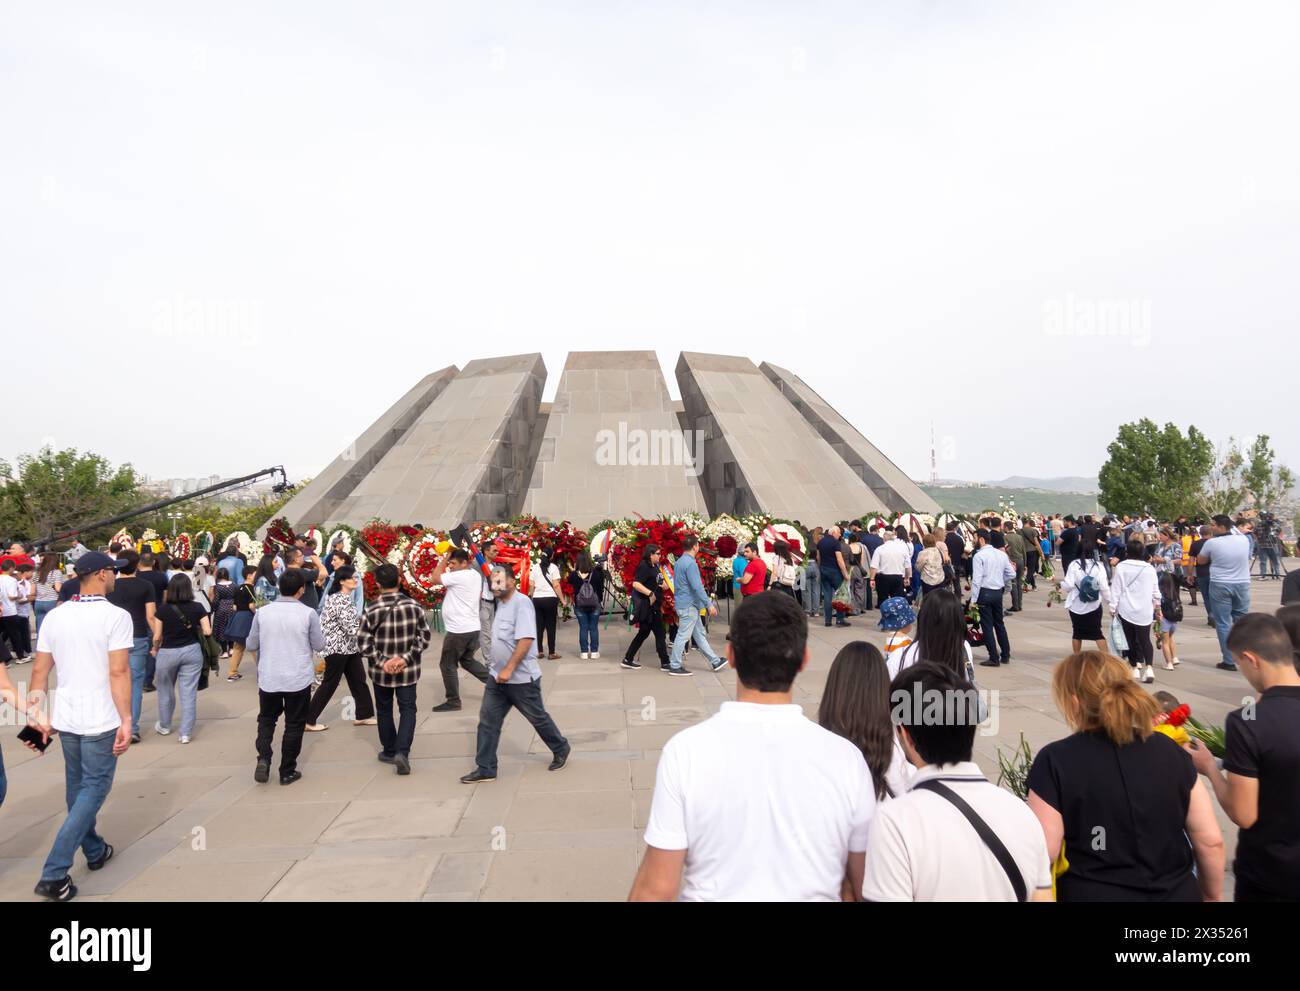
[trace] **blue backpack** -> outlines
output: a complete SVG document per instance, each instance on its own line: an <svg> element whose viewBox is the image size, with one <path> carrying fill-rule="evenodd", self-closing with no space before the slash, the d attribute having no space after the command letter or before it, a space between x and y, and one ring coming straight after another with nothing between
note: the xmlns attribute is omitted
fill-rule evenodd
<svg viewBox="0 0 1300 991"><path fill-rule="evenodd" d="M1079 600L1086 602L1096 602L1100 596L1100 587L1098 581L1089 571L1089 566L1096 564L1091 559L1079 561L1083 576L1079 584L1077 592Z"/></svg>

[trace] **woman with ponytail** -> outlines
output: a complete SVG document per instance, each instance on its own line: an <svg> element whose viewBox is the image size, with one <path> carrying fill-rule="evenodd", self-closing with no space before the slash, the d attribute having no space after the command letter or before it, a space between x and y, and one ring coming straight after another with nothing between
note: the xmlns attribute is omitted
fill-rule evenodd
<svg viewBox="0 0 1300 991"><path fill-rule="evenodd" d="M1225 854L1223 840L1208 793L1198 777L1189 755L1165 734L1152 732L1161 706L1131 676L1123 660L1097 651L1083 651L1063 659L1053 671L1052 692L1057 706L1075 733L1040 750L1027 777L1028 804L1042 824L1050 856L1057 865L1057 898L1061 901L1219 901L1222 897Z"/></svg>
<svg viewBox="0 0 1300 991"><path fill-rule="evenodd" d="M884 657L877 647L864 641L854 641L846 645L838 652L829 671L818 710L818 721L822 727L850 741L860 750L871 774L877 800L895 797L905 792L913 770L896 738L891 716L890 677Z"/></svg>

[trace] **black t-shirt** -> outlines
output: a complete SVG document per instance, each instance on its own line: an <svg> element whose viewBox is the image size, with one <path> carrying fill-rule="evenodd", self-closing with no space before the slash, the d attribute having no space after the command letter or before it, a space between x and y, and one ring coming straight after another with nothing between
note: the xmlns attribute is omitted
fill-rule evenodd
<svg viewBox="0 0 1300 991"><path fill-rule="evenodd" d="M965 544L963 538L956 531L946 534L944 539L950 556L951 562L955 568L961 561L965 551Z"/></svg>
<svg viewBox="0 0 1300 991"><path fill-rule="evenodd" d="M1280 686L1267 690L1255 704L1249 719L1244 709L1229 713L1226 721L1224 771L1258 780L1258 818L1253 826L1239 830L1233 868L1235 876L1272 895L1294 901L1300 900L1300 687Z"/></svg>
<svg viewBox="0 0 1300 991"><path fill-rule="evenodd" d="M147 617L147 604L157 604L157 598L152 584L136 576L118 576L115 581L113 592L105 597L109 602L129 612L133 623L133 634L136 638L147 637L151 635Z"/></svg>
<svg viewBox="0 0 1300 991"><path fill-rule="evenodd" d="M1300 571L1292 571L1284 578L1281 591L1281 604L1285 605L1293 603L1300 603Z"/></svg>
<svg viewBox="0 0 1300 991"><path fill-rule="evenodd" d="M255 597L253 587L246 584L241 584L236 589L233 596L233 599L236 611L243 612L252 611L252 607Z"/></svg>
<svg viewBox="0 0 1300 991"><path fill-rule="evenodd" d="M161 647L166 648L178 648L197 643L201 632L200 623L208 614L198 602L185 603L164 603L157 606L156 615L162 625L163 633ZM193 630L188 630L178 613L183 613L189 620Z"/></svg>
<svg viewBox="0 0 1300 991"><path fill-rule="evenodd" d="M78 577L73 577L68 580L63 582L60 587L57 599L60 603L69 601L75 596L79 595L80 581Z"/></svg>
<svg viewBox="0 0 1300 991"><path fill-rule="evenodd" d="M1124 901L1145 894L1156 900L1172 894L1188 883L1195 858L1184 830L1191 791L1198 777L1189 755L1166 735L1154 732L1144 741L1117 746L1102 732L1080 732L1046 745L1034 759L1026 786L1062 815L1067 871L1058 878L1057 890L1060 901L1099 898L1098 887L1117 889L1112 900Z"/></svg>
<svg viewBox="0 0 1300 991"><path fill-rule="evenodd" d="M1203 588L1209 579L1211 566L1208 564L1196 564L1195 571L1198 585ZM1203 547L1207 538L1198 538L1190 544L1188 551L1188 555L1193 562L1195 562Z"/></svg>
<svg viewBox="0 0 1300 991"><path fill-rule="evenodd" d="M1060 554L1063 560L1068 562L1079 557L1079 546L1080 536L1078 528L1067 528L1062 531L1059 542Z"/></svg>
<svg viewBox="0 0 1300 991"><path fill-rule="evenodd" d="M840 540L826 533L817 544L817 550L820 566L838 571L840 570L835 554L842 551Z"/></svg>
<svg viewBox="0 0 1300 991"><path fill-rule="evenodd" d="M313 567L312 569L301 568L297 569L301 572L304 580L304 590L300 601L315 611L319 603L319 590L315 583L319 571Z"/></svg>
<svg viewBox="0 0 1300 991"><path fill-rule="evenodd" d="M165 573L153 570L145 571L137 571L137 578L149 581L154 587L156 602L159 603L163 601L168 581L167 577Z"/></svg>
<svg viewBox="0 0 1300 991"><path fill-rule="evenodd" d="M586 580L590 581L593 590L598 599L603 597L604 583L604 569L596 566L589 574ZM584 583L584 579L576 569L571 570L565 580L565 585L575 600ZM638 580L640 580L640 569L638 569Z"/></svg>

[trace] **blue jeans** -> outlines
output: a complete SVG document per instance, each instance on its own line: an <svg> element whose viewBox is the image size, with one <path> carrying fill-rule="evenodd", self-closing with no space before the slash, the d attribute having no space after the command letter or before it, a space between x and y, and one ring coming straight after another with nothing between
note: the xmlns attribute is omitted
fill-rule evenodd
<svg viewBox="0 0 1300 991"><path fill-rule="evenodd" d="M580 652L599 652L599 624L600 612L599 608L593 607L585 609L581 608L575 609L579 628L579 634Z"/></svg>
<svg viewBox="0 0 1300 991"><path fill-rule="evenodd" d="M149 649L151 644L151 637L133 637L133 644L129 654L129 665L131 673L131 696L132 730L133 735L139 735L139 725L142 707L143 689L146 676L147 663L150 657Z"/></svg>
<svg viewBox="0 0 1300 991"><path fill-rule="evenodd" d="M184 647L160 649L156 661L156 679L158 699L159 723L164 729L170 729L176 701L175 694L179 691L181 714L179 732L182 737L192 737L197 715L197 691L205 657L199 644L195 643Z"/></svg>
<svg viewBox="0 0 1300 991"><path fill-rule="evenodd" d="M822 602L825 621L828 625L832 622L833 606L833 598L843 580L843 575L838 569L821 566L820 571L820 579ZM837 620L843 622L842 618Z"/></svg>
<svg viewBox="0 0 1300 991"><path fill-rule="evenodd" d="M3 760L2 751L0 751L0 807L3 806L4 801L7 790L7 780Z"/></svg>
<svg viewBox="0 0 1300 991"><path fill-rule="evenodd" d="M821 590L820 571L819 567L810 567L805 570L804 605L808 615L815 616L821 609Z"/></svg>
<svg viewBox="0 0 1300 991"><path fill-rule="evenodd" d="M673 670L682 670L682 659L686 646L692 639L712 666L718 666L722 660L709 645L698 610L692 609L684 614L679 612L678 621L678 631L670 653L670 665Z"/></svg>
<svg viewBox="0 0 1300 991"><path fill-rule="evenodd" d="M1212 582L1207 595L1207 601L1210 613L1214 621L1220 646L1223 663L1235 666L1235 662L1227 644L1228 637L1236 620L1247 614L1250 608L1250 583L1236 583Z"/></svg>
<svg viewBox="0 0 1300 991"><path fill-rule="evenodd" d="M555 756L567 755L571 748L552 718L544 709L539 678L529 683L521 684L500 684L493 679L486 683L477 731L476 768L480 773L495 776L497 772L497 750L502 726L511 707L517 709L529 722Z"/></svg>
<svg viewBox="0 0 1300 991"><path fill-rule="evenodd" d="M56 837L41 874L41 881L57 881L68 875L78 848L82 850L88 862L103 858L107 844L95 831L96 816L111 790L117 759L113 752L116 729L102 733L88 736L63 732L57 734L62 746L65 764L66 799L68 814Z"/></svg>
<svg viewBox="0 0 1300 991"><path fill-rule="evenodd" d="M1280 577L1279 567L1280 563L1278 548L1273 547L1259 548L1258 555L1260 570L1259 574L1261 578L1266 577L1266 563L1271 562L1271 573L1273 577Z"/></svg>
<svg viewBox="0 0 1300 991"><path fill-rule="evenodd" d="M36 623L36 630L38 637L41 625L46 615L58 604L56 600L38 600L33 603Z"/></svg>

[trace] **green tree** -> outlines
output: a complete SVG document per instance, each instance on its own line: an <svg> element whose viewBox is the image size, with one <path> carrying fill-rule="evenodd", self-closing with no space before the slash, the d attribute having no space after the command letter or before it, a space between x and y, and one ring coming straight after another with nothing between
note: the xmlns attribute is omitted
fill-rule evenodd
<svg viewBox="0 0 1300 991"><path fill-rule="evenodd" d="M16 470L6 461L0 460L0 475L6 482L0 489L0 530L8 537L38 538L84 525L97 519L113 516L145 501L137 475L130 464L114 466L102 456L69 448L57 452L47 446L34 455L22 455L17 460ZM87 541L106 539L111 533L96 532L85 534Z"/></svg>
<svg viewBox="0 0 1300 991"><path fill-rule="evenodd" d="M1213 465L1205 478L1200 503L1200 511L1206 516L1234 514L1240 507L1246 495L1242 474L1245 464L1245 458L1235 438L1229 438L1227 445L1216 452Z"/></svg>
<svg viewBox="0 0 1300 991"><path fill-rule="evenodd" d="M1152 420L1145 419L1120 426L1116 440L1108 446L1108 459L1099 473L1099 501L1109 512L1135 514L1149 512L1163 519L1196 511L1201 494L1202 482L1214 464L1214 450L1207 438L1194 426L1189 427L1186 435L1171 422L1160 429Z"/></svg>
<svg viewBox="0 0 1300 991"><path fill-rule="evenodd" d="M1262 434L1257 436L1245 455L1246 463L1242 476L1244 488L1250 494L1257 509L1265 510L1270 508L1289 493L1296 481L1295 475L1286 465L1276 465L1276 454L1270 446L1270 437Z"/></svg>

